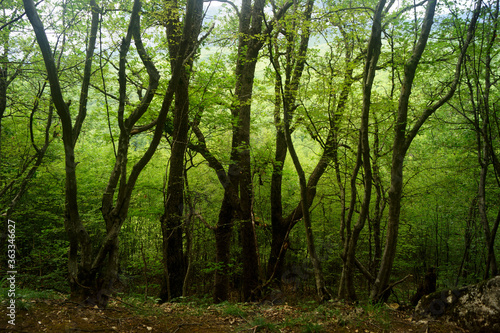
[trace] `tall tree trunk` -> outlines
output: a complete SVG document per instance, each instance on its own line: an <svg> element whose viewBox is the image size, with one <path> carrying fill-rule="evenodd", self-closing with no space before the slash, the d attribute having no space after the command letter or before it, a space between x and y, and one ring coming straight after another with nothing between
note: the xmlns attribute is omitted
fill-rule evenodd
<svg viewBox="0 0 500 333"><path fill-rule="evenodd" d="M369 268L371 274L375 274L380 262L382 254L381 235L381 223L386 205L385 189L384 190L380 174L380 168L378 163L381 151L379 142L380 138L379 136L378 121L377 117L375 115L374 134L374 156L372 165L373 173L372 171L373 185L375 186L376 194L373 217L369 219L371 230L373 234L373 245L374 249Z"/></svg>
<svg viewBox="0 0 500 333"><path fill-rule="evenodd" d="M384 297L380 293L388 286L390 272L395 257L400 215L402 190L403 186L403 164L408 146L406 144L406 133L409 99L416 70L422 54L426 46L433 20L437 0L431 0L428 4L425 18L423 23L420 37L414 49L411 57L405 66L404 77L400 95L399 104L395 129L395 135L393 149L391 171L391 185L388 193L389 197L389 219L387 229L386 245L380 269L373 290L377 289L378 295L375 297ZM375 296L372 291L372 299Z"/></svg>
<svg viewBox="0 0 500 333"><path fill-rule="evenodd" d="M83 300L87 298L90 288L91 254L91 245L90 238L81 220L78 209L76 167L74 149L86 112L86 99L80 100L80 109L74 125L72 122L68 104L64 101L58 77L58 73L52 50L47 38L45 30L32 0L23 0L24 7L28 18L34 30L38 44L41 50L47 72L51 90L51 96L57 112L61 120L65 158L65 172L66 176L65 189L65 227L70 245L68 261L69 282L72 298L78 300ZM90 78L90 69L92 62L98 24L98 15L95 1L91 0L90 4L92 11L92 20L85 64L85 68L81 96L85 96ZM77 263L80 257L80 264Z"/></svg>
<svg viewBox="0 0 500 333"><path fill-rule="evenodd" d="M62 124L66 166L66 191L65 227L70 242L69 257L69 280L73 299L105 307L109 298L112 286L115 281L118 267L119 233L128 213L132 192L138 177L153 155L161 139L163 126L156 126L151 142L143 156L135 163L130 172L127 171L127 153L131 135L141 132L134 126L147 110L158 86L159 74L146 52L141 39L140 24L140 16L141 4L140 0L135 0L127 33L120 46L119 85L118 123L120 130L119 144L115 164L102 199L102 214L106 224L106 235L95 256L93 256L90 238L80 218L78 207L74 149L85 118L91 69L99 19L99 9L95 1L91 0L92 21L80 96L79 110L73 126L68 106L64 101L51 48L32 0L24 0L26 13L34 29L38 43L42 52L50 84L52 98ZM149 84L145 94L136 108L129 113L128 118L124 118L126 97L126 59L132 37L134 40L136 49L149 76ZM157 124L164 124L179 78L187 57L192 55L187 52L186 43L181 43L175 67L172 72L172 78L169 82L158 117L149 128ZM183 35L191 36L191 27L188 23Z"/></svg>
<svg viewBox="0 0 500 333"><path fill-rule="evenodd" d="M494 239L492 235L488 217L487 215L486 200L486 185L487 181L486 179L490 162L490 158L487 145L483 140L483 145L479 148L479 152L481 164L480 177L478 187L478 208L482 226L488 251L487 254L486 267L484 275L484 279L487 279L491 269L492 276L497 275L497 264L494 249ZM487 126L487 122L485 119L482 131L485 131Z"/></svg>
<svg viewBox="0 0 500 333"><path fill-rule="evenodd" d="M308 251L313 267L316 285L317 293L320 300L326 300L330 298L328 291L326 289L321 264L316 252L313 234L312 230L312 226L308 203L309 201L308 191L305 174L295 150L290 133L289 112L289 109L285 98L284 103L284 127L287 145L289 151L299 178L301 201L301 206L305 229Z"/></svg>
<svg viewBox="0 0 500 333"><path fill-rule="evenodd" d="M237 189L239 173L237 165L233 163L229 166L227 174L221 163L207 148L205 138L198 126L198 119L192 123L192 128L198 140L198 144L194 145L190 144L190 149L197 151L206 159L210 166L216 173L220 182L224 189L224 195L219 213L217 224L213 229L214 231L216 247L216 268L214 276L214 292L213 297L215 304L229 299L229 281L231 273L229 269L231 240L234 220L239 218L241 215L240 203ZM230 160L235 161L238 157L238 150L233 147ZM233 145L238 146L238 140L237 131L233 129Z"/></svg>
<svg viewBox="0 0 500 333"><path fill-rule="evenodd" d="M164 200L164 213L161 219L163 242L163 253L165 270L169 274L163 278L162 289L159 296L162 302L182 295L183 287L186 271L186 264L183 249L183 224L184 202L184 162L188 139L189 123L189 82L190 76L189 71L193 64L193 59L191 56L182 67L179 74L179 82L175 90L175 105L174 109L172 141L167 190ZM173 4L167 8L168 13L167 30L172 71L174 70L179 60L184 57L184 53L179 52L180 47L184 47L184 52L188 54L192 53L197 45L197 37L200 32L202 21L203 1L197 0L187 2L186 15L183 24L192 26L183 27L188 33L183 34L181 29L182 25L177 9L177 2L173 0Z"/></svg>
<svg viewBox="0 0 500 333"><path fill-rule="evenodd" d="M385 0L380 0L375 9L375 13L372 25L372 32L368 46L363 79L363 106L356 163L351 179L351 201L346 224L347 234L345 240L343 255L343 269L338 294L339 298L344 298L353 301L357 299L354 287L354 277L355 253L358 239L368 217L370 204L372 183L368 126L370 110L372 88L379 56L381 51L381 34L382 28L381 24L382 14L385 4ZM361 165L363 167L364 173L364 193L360 211L357 222L351 232L350 227L357 198L356 193L356 182Z"/></svg>
<svg viewBox="0 0 500 333"><path fill-rule="evenodd" d="M240 206L241 212L240 229L242 245L242 260L243 268L242 285L243 297L245 301L256 299L253 291L256 291L259 284L259 269L255 231L252 219L252 177L250 161L250 121L251 103L256 64L259 52L263 44L259 39L261 38L264 0L255 0L252 7L252 0L243 0L242 2L239 25L239 37L237 61L235 74L236 78L235 93L237 100L231 111L236 118L237 146L233 141L233 149L240 151L237 161L239 168L239 180Z"/></svg>
<svg viewBox="0 0 500 333"><path fill-rule="evenodd" d="M292 114L296 107L296 97L305 62L308 46L310 31L308 24L305 24L303 30L297 55L294 61L290 62L292 55L288 53L287 64L285 71L286 75L284 87L281 75L275 62L273 62L276 71L277 83L280 88L279 93L282 98L283 112L283 132L286 145L291 157L298 175L300 188L301 200L301 209L304 222L308 251L313 267L318 297L322 300L329 298L329 294L326 289L321 264L316 252L309 209L311 200L309 200L309 190L304 171L294 147L291 135L290 125ZM307 1L305 12L306 21L310 19L313 6L314 0ZM288 38L289 41L294 38Z"/></svg>
<svg viewBox="0 0 500 333"><path fill-rule="evenodd" d="M141 4L140 0L135 0L127 33L120 48L120 58L118 74L119 90L118 123L120 130L115 164L110 176L106 189L102 197L102 215L106 225L106 234L92 263L91 277L97 280L94 285L94 294L88 298L88 302L94 303L102 307L106 307L113 290L113 286L117 278L119 263L119 234L128 214L132 192L138 177L140 173L151 158L159 142L161 135L161 128L157 126L150 145L145 153L133 167L130 174L127 169L129 145L134 126L147 110L150 103L154 96L159 80L159 74L151 60L147 54L142 42L140 28L140 18ZM126 61L132 39L134 40L137 51L148 73L149 79L149 84L145 95L141 100L138 106L125 119L125 104L127 97ZM167 111L163 106L157 120L161 123L161 118L166 117Z"/></svg>
<svg viewBox="0 0 500 333"><path fill-rule="evenodd" d="M161 218L161 222L163 242L164 247L163 252L165 263L168 267L169 276L163 279L169 279L170 292L166 290L167 285L164 281L160 298L166 301L170 298L174 298L182 296L182 289L186 268L183 250L183 224L184 202L184 158L187 144L188 132L188 113L189 109L188 94L188 82L185 71L182 74L181 80L175 94L174 122L174 130L172 136L171 154L169 163L168 182L166 193L164 199L164 213Z"/></svg>
<svg viewBox="0 0 500 333"><path fill-rule="evenodd" d="M259 268L255 230L253 223L252 214L253 189L250 159L250 99L253 87L253 80L256 62L251 66L247 67L245 72L241 73L242 77L241 87L236 89L239 101L242 105L239 110L238 124L240 136L240 147L239 168L240 170L239 181L241 216L240 225L242 253L243 275L242 280L243 296L245 301L251 300L255 300L254 292L259 285ZM258 51L253 54L247 54L248 59L257 59Z"/></svg>
<svg viewBox="0 0 500 333"><path fill-rule="evenodd" d="M276 107L275 116L276 135L275 144L275 155L273 163L273 170L271 178L270 200L271 210L271 216L272 236L270 254L267 266L267 280L271 279L280 284L281 278L283 274L284 264L284 259L288 245L288 234L291 228L291 224L287 224L283 217L282 194L282 188L283 168L287 153L286 143L282 125L279 115L281 108L281 103L277 103Z"/></svg>
<svg viewBox="0 0 500 333"><path fill-rule="evenodd" d="M496 276L498 273L497 263L495 255L494 246L496 233L498 226L499 217L497 217L492 232L490 229L489 220L487 216L486 201L486 178L490 162L497 177L497 185L500 185L498 178L500 174L500 164L497 157L497 152L493 144L494 138L498 136L498 132L496 135L492 131L492 125L489 123L491 118L496 119L495 115L490 104L490 95L493 84L491 79L492 67L492 48L497 41L498 21L500 6L497 0L496 5L492 12L491 19L493 23L493 27L487 35L487 42L484 57L484 87L479 96L479 104L483 126L480 132L483 142L483 146L478 148L482 150L482 155L479 159L481 163L481 169L478 196L479 211L488 248L488 252L487 263L485 271L485 279L488 278L490 268L492 276Z"/></svg>
<svg viewBox="0 0 500 333"><path fill-rule="evenodd" d="M215 304L229 299L229 286L231 269L229 269L230 257L230 249L232 233L233 217L234 210L230 202L230 198L224 198L222 204L219 214L217 225L215 229L216 253L216 266L214 280L214 292L213 297ZM225 193L224 196L230 195Z"/></svg>
<svg viewBox="0 0 500 333"><path fill-rule="evenodd" d="M288 147L285 125L280 116L281 108L288 107L289 123L296 107L296 97L305 64L310 34L310 28L302 29L298 46L296 46L294 31L277 31L276 36L283 32L287 41L285 72L285 82L284 87L281 77L280 52L277 42L273 45L269 44L271 60L275 70L275 102L274 121L276 129L275 149L275 158L273 164L270 199L271 205L272 239L270 255L267 267L267 278L271 284L276 281L279 285L283 272L284 260L288 246L288 235L293 227L304 215L302 202L304 198L302 198L297 207L287 218L283 218L282 195L282 175ZM306 187L306 200L304 204L308 210L315 196L315 187L326 168L327 161L325 159L329 154L325 153L318 163ZM309 0L304 9L304 18L299 21L293 18L292 30L299 24L305 27L309 27L314 1ZM298 5L294 6L294 14L299 10ZM331 131L327 137L331 140Z"/></svg>
<svg viewBox="0 0 500 333"><path fill-rule="evenodd" d="M391 184L389 190L389 212L384 252L375 282L370 293L370 298L374 301L384 301L388 295L384 292L388 285L396 252L400 215L403 184L403 164L407 150L421 127L430 116L453 96L459 81L462 62L469 44L472 39L481 4L478 0L473 16L469 25L466 38L459 54L453 80L448 91L441 99L424 110L411 129L407 131L407 124L409 100L416 71L422 54L426 47L433 21L437 0L430 0L427 7L419 38L408 61L405 65L403 81L400 94L395 130L391 170Z"/></svg>
<svg viewBox="0 0 500 333"><path fill-rule="evenodd" d="M217 265L223 269L228 262L229 254L222 251L229 251L228 236L234 222L229 222L229 216L240 221L240 232L242 244L242 256L243 266L242 287L244 300L251 300L257 297L259 282L259 269L256 238L252 217L252 184L250 160L250 121L251 103L255 70L259 52L267 35L272 31L274 23L268 25L266 31L262 32L263 9L265 4L264 0L257 0L252 4L252 0L243 0L239 17L239 36L238 51L235 73L236 80L235 87L235 102L231 107L231 113L233 121L231 153L231 162L227 174L221 164L207 149L203 135L197 126L197 121L193 122L193 129L198 139L199 144L190 147L201 153L215 171L225 191L217 226L220 230L216 231ZM214 298L218 302L223 301L227 294L225 278L222 274L216 274ZM276 14L273 22L277 21L286 11L292 3L286 3ZM229 207L234 211L229 215Z"/></svg>

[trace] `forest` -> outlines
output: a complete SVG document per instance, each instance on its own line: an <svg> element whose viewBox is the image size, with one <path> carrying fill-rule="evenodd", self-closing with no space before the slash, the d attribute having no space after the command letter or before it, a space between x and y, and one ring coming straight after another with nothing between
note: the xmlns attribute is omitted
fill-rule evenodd
<svg viewBox="0 0 500 333"><path fill-rule="evenodd" d="M58 291L78 303L105 308L118 294L134 294L161 304L193 297L208 299L210 303L275 301L285 297L303 299L409 303L428 272L435 272L437 289L473 284L498 275L496 234L500 223L500 49L498 0L269 0L137 0L131 1L109 0L2 0L0 20L0 199L2 288L7 284L5 272L16 270L16 288Z"/></svg>

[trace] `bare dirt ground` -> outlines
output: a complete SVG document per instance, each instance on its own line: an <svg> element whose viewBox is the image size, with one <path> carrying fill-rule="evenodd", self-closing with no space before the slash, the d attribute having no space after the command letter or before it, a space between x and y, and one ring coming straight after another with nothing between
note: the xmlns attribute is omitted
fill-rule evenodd
<svg viewBox="0 0 500 333"><path fill-rule="evenodd" d="M376 307L369 305L356 307L338 303L327 303L321 305L310 303L303 306L242 304L201 305L190 303L171 303L160 305L149 302L144 303L124 301L116 297L106 309L83 307L63 299L29 300L20 304L21 308L16 309L15 327L8 323L7 310L3 303L0 313L0 332L161 332L184 333L247 332L357 332L361 333L380 332L467 332L451 324L435 320L414 321L409 310L393 309L394 306L385 305Z"/></svg>

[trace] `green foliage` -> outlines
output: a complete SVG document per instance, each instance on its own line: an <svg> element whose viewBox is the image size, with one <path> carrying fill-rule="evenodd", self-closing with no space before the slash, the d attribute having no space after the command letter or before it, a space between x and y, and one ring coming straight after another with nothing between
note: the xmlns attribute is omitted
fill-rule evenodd
<svg viewBox="0 0 500 333"><path fill-rule="evenodd" d="M222 303L218 306L222 307L222 314L232 316L238 317L245 318L247 317L248 313L237 305L229 303Z"/></svg>
<svg viewBox="0 0 500 333"><path fill-rule="evenodd" d="M15 303L17 309L21 310L28 311L32 308L34 300L59 299L63 299L63 295L58 292L49 289L45 290L37 290L25 288L16 288ZM0 294L2 299L0 303L2 307L3 306L7 306L11 298L9 295L9 288L5 285L7 285L6 278L3 278L0 282Z"/></svg>
<svg viewBox="0 0 500 333"><path fill-rule="evenodd" d="M466 83L481 85L487 72L481 69L474 75L466 71L454 100L440 109L421 129L407 153L404 172L405 182L397 256L393 270L395 279L413 273L416 280L397 287L395 291L406 298L429 266L437 266L438 288L455 285L460 262L464 259L464 267L458 284L475 282L484 276L485 240L477 209L474 204L479 176L477 133L473 120L485 118L470 113L476 95ZM361 82L367 37L371 27L371 11L358 9L374 5L374 1L337 2L317 3L310 28L312 32L305 70L297 94L293 117L293 141L307 174L311 174L322 153L330 126L335 126L338 170L332 161L316 190L316 198L312 206L313 231L328 287L334 289L341 273L342 254L340 185L347 188L345 201L351 200L350 179L356 158L362 100ZM117 140L117 51L126 30L124 16L132 4L118 1L105 3L94 65L86 120L75 148L80 214L93 242L97 243L105 237L106 231L101 211L102 199L116 157L111 139ZM29 288L44 288L67 292L67 261L68 241L64 225L64 153L60 120L54 113L50 130L51 145L10 218L16 221L16 242L21 286ZM6 214L35 153L29 129L30 117L36 97L46 78L39 51L32 45L33 35L24 19L0 31L2 65L11 74L20 71L7 90L7 108L1 119L0 190L15 181L0 199L0 213ZM234 88L238 21L233 8L226 2L222 10L208 19L216 23L213 31L204 41L191 72L189 121L197 121L210 151L227 167L230 162L231 136L235 121L229 109L236 104ZM120 276L131 281L123 290L132 294L134 299L154 301L163 277L160 217L163 212L165 173L170 157L170 144L166 137L137 182L132 196L129 213L120 233ZM404 66L417 38L415 32L421 23L421 8L396 14L406 3L389 11L384 23L384 40L371 103L370 142L373 162L379 170L382 201L386 205L380 219L383 239L387 211L394 119ZM253 214L263 276L269 255L272 233L269 194L275 154L276 124L283 119L274 109L280 97L274 90L275 72L268 59L267 44L259 59L252 98L251 153L253 184ZM470 15L470 7L456 1L440 4L432 36L416 77L410 101L409 123L413 123L425 107L439 98L452 79L460 36ZM46 28L51 32L55 58L60 59L60 75L65 96L73 100L70 110L75 117L85 49L81 45L87 38L88 4L80 1L63 3L45 0L40 6ZM192 218L191 225L183 225L184 235L192 235L190 258L192 273L187 294L196 294L206 306L212 292L214 272L228 272L234 294L238 294L242 268L240 239L237 222L232 240L230 264L226 267L215 264L214 233L199 218ZM211 226L216 225L224 190L215 173L200 154L190 151L186 163L189 195L195 211ZM157 3L146 1L142 15L143 35L149 52L162 75L160 86L144 118L144 125L156 118L170 74L166 37L159 25L164 24L167 8ZM302 297L314 289L303 227L299 222L290 232L290 246L286 256L286 273L300 275L293 285L294 293ZM289 11L277 24L280 31L267 38L278 55L297 49L303 16L301 4ZM148 79L133 45L127 63L128 82L126 116L145 92ZM373 229L375 202L373 193L369 222L361 233L356 257L373 273L377 270ZM284 164L281 191L284 217L293 211L300 199L299 189L291 160L288 156ZM50 103L49 88L38 98L39 106L33 117L33 141L39 147L43 141ZM500 202L497 177L491 165L488 170L487 218L494 222ZM127 165L128 173L150 143L151 131L132 136ZM469 51L470 60L484 51L479 40L486 41L492 24L485 8L477 39ZM4 1L3 23L23 8L20 2ZM387 327L385 309L364 305L364 311ZM224 304L221 311L226 315L248 317L248 311L232 304ZM498 89L494 86L490 93L491 120L498 119ZM320 331L322 326L301 320L289 319L286 325L300 324L306 332ZM343 105L341 100L346 74L352 70L352 82ZM256 318L251 327L275 330L264 318ZM308 304L323 316L335 315L334 310L314 304ZM365 280L359 275L359 295L366 296ZM498 47L495 43L492 51L494 68L498 67ZM360 191L364 174L352 181ZM283 70L287 60L280 55L278 62ZM199 142L191 132L190 145ZM354 197L358 208L362 198ZM497 128L491 137L499 138ZM466 250L466 237L472 241ZM62 15L47 15L52 11Z"/></svg>

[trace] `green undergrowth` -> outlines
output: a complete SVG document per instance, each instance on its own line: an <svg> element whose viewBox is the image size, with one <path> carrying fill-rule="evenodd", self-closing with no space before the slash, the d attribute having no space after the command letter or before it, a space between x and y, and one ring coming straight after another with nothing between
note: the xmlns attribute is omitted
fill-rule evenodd
<svg viewBox="0 0 500 333"><path fill-rule="evenodd" d="M379 331L388 332L391 328L391 320L394 310L390 309L384 304L372 304L368 302L355 305L348 304L338 301L319 303L312 301L303 302L292 306L286 303L279 305L265 305L257 303L238 303L224 302L214 305L209 298L183 297L167 303L159 304L157 299L138 294L117 294L110 299L108 308L127 308L137 315L145 317L154 317L161 318L167 316L211 318L215 320L230 323L236 332L278 332L282 331L305 332L328 332L346 328L351 328L363 330L369 327L377 327ZM68 296L50 290L38 291L26 289L16 290L16 305L18 309L29 310L38 300L53 299L67 300ZM3 306L9 301L8 292L5 281L3 281L0 291Z"/></svg>
<svg viewBox="0 0 500 333"><path fill-rule="evenodd" d="M10 289L6 280L7 279L3 279L0 284L0 300L1 306L7 306L11 299L15 300L16 309L23 310L30 310L35 300L41 300L64 299L64 295L56 291L50 290L46 290L18 289Z"/></svg>
<svg viewBox="0 0 500 333"><path fill-rule="evenodd" d="M177 299L172 303L167 303L159 307L175 309L176 313L187 313L194 315L204 316L211 314L235 323L237 327L236 331L279 332L289 328L295 332L327 332L337 328L351 327L362 329L368 325L377 327L383 331L389 331L391 326L391 310L384 304L373 304L368 302L352 305L337 301L322 303L307 301L291 306L286 303L281 305L265 305L257 303L238 303L224 302L217 304L210 303L210 299L199 299L191 297Z"/></svg>

